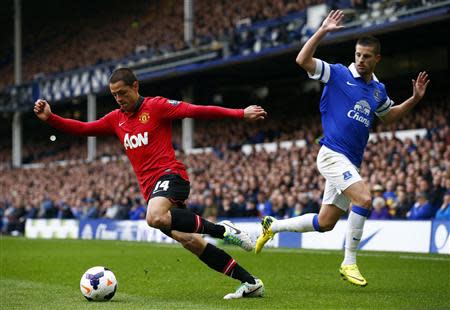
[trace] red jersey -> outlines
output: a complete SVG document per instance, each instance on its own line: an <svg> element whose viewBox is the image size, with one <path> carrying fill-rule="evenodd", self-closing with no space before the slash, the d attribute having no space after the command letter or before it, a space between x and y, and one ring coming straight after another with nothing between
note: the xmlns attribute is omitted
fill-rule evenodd
<svg viewBox="0 0 450 310"><path fill-rule="evenodd" d="M117 109L109 113L100 119L92 122L84 122L63 118L52 113L46 122L56 128L70 134L90 136L105 135L116 135L123 145L137 177L142 194L147 201L150 197L151 192L157 180L164 174L178 174L185 180L189 181L185 166L180 162L176 160L175 154L172 144L172 120L186 118L222 118L226 117L243 118L244 114L244 109L230 109L213 106L199 106L180 101L171 100L161 97L140 97L136 111L132 113L124 113Z"/></svg>

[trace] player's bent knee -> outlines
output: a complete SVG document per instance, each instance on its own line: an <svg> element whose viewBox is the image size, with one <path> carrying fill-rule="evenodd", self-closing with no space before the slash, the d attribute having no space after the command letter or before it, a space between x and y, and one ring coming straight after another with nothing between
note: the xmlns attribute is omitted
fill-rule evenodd
<svg viewBox="0 0 450 310"><path fill-rule="evenodd" d="M325 223L324 225L320 224L321 233L322 232L330 231L334 229L336 223Z"/></svg>
<svg viewBox="0 0 450 310"><path fill-rule="evenodd" d="M370 209L371 207L372 200L370 195L365 195L363 196L362 196L358 204L362 207L365 208Z"/></svg>
<svg viewBox="0 0 450 310"><path fill-rule="evenodd" d="M167 227L167 222L164 218L163 216L154 214L148 214L146 218L147 224L150 226L154 228L158 228L158 229Z"/></svg>

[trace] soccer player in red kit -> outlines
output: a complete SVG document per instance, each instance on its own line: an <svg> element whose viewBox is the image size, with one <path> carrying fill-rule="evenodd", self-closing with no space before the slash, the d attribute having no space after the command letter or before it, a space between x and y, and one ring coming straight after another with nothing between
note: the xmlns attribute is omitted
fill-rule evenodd
<svg viewBox="0 0 450 310"><path fill-rule="evenodd" d="M180 101L171 100L161 97L143 97L139 95L139 83L133 71L127 68L120 68L113 72L109 81L110 90L120 108L113 111L96 121L86 122L63 118L52 113L48 102L42 99L35 101L34 111L38 118L52 126L66 133L85 136L116 135L122 143L137 177L142 194L148 203L146 219L149 226L159 229L180 243L211 268L241 281L239 288L233 293L227 294L224 299L262 296L264 289L262 281L252 276L229 255L224 251L205 241L199 234L208 234L213 237L223 239L228 242L240 246L248 251L252 250L253 244L249 236L228 221L217 224L205 220L185 207L184 202L189 196L190 185L185 166L175 158L175 154L172 144L172 120L186 118L201 118L206 119L231 118L250 120L264 119L267 114L262 107L253 105L243 109L230 109L213 106L199 106Z"/></svg>

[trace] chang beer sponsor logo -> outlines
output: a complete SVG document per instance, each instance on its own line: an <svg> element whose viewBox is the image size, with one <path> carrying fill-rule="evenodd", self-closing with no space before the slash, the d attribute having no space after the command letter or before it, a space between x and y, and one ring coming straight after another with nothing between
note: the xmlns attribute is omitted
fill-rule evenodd
<svg viewBox="0 0 450 310"><path fill-rule="evenodd" d="M371 109L370 105L367 101L363 100L359 100L354 106L354 108L348 111L347 116L350 118L362 123L367 127L371 126L370 125L370 121L368 117L369 117Z"/></svg>
<svg viewBox="0 0 450 310"><path fill-rule="evenodd" d="M141 133L136 134L138 135L131 135L131 136L127 133L125 134L123 143L126 150L129 149L134 149L140 147L144 145L148 145L148 132L144 132L143 134Z"/></svg>

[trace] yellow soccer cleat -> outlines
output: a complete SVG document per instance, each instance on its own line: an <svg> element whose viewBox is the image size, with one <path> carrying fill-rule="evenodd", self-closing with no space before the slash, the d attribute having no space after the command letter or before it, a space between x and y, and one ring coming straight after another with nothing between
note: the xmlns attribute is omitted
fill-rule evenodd
<svg viewBox="0 0 450 310"><path fill-rule="evenodd" d="M356 264L351 264L353 265L349 265L341 266L339 271L343 280L347 280L348 281L352 284L359 286L364 287L368 284L366 280L361 274Z"/></svg>
<svg viewBox="0 0 450 310"><path fill-rule="evenodd" d="M262 226L262 231L258 238L256 242L255 249L255 253L258 254L262 249L267 242L274 237L275 234L271 229L272 224L276 219L270 216L265 216L262 220L261 224Z"/></svg>

